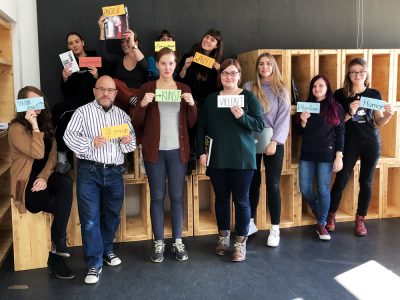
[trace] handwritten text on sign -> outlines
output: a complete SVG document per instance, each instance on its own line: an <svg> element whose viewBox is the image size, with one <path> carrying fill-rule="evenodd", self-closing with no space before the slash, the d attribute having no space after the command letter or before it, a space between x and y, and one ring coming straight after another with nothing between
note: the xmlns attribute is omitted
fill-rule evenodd
<svg viewBox="0 0 400 300"><path fill-rule="evenodd" d="M172 50L172 51L176 51L176 45L175 41L156 41L154 42L155 46L155 52L159 52L160 50L164 48L168 48Z"/></svg>
<svg viewBox="0 0 400 300"><path fill-rule="evenodd" d="M371 98L365 97L361 97L360 102L360 107L362 107L374 110L383 111L384 111L384 107L386 104L386 102L378 99Z"/></svg>
<svg viewBox="0 0 400 300"><path fill-rule="evenodd" d="M156 89L155 94L155 100L158 102L180 102L181 100L181 90L176 90L160 89Z"/></svg>
<svg viewBox="0 0 400 300"><path fill-rule="evenodd" d="M83 68L84 67L95 67L97 68L102 67L102 62L101 57L79 57L79 67Z"/></svg>
<svg viewBox="0 0 400 300"><path fill-rule="evenodd" d="M126 136L130 134L130 130L128 124L125 123L125 124L115 126L107 127L101 129L101 133L104 138L109 139L118 138Z"/></svg>
<svg viewBox="0 0 400 300"><path fill-rule="evenodd" d="M316 113L320 113L320 103L304 102L297 102L297 112L303 112Z"/></svg>
<svg viewBox="0 0 400 300"><path fill-rule="evenodd" d="M215 61L216 60L212 58L202 54L198 52L196 52L194 58L193 57L193 62L194 62L209 68L211 69L213 66Z"/></svg>
<svg viewBox="0 0 400 300"><path fill-rule="evenodd" d="M123 4L118 5L112 6L102 7L103 15L107 17L112 16L123 15L127 12L125 12L125 8Z"/></svg>
<svg viewBox="0 0 400 300"><path fill-rule="evenodd" d="M36 98L17 99L15 103L16 103L16 111L19 112L24 112L30 110L40 110L45 108L44 103L44 98L42 97L34 97Z"/></svg>
<svg viewBox="0 0 400 300"><path fill-rule="evenodd" d="M244 107L244 95L219 95L218 98L218 107L221 108L234 107L232 106Z"/></svg>

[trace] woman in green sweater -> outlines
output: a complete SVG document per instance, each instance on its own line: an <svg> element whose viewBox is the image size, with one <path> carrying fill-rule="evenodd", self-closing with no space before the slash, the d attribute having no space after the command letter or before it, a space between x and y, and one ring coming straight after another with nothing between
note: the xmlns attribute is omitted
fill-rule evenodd
<svg viewBox="0 0 400 300"><path fill-rule="evenodd" d="M204 142L206 135L212 139L212 144L207 173L211 180L216 197L215 208L219 235L219 239L216 249L217 255L225 255L229 247L230 241L230 197L232 193L235 209L236 218L234 251L231 261L243 261L246 257L246 242L250 218L249 189L254 169L256 169L255 146L253 131L261 132L264 127L262 109L255 95L238 87L241 76L241 68L237 59L227 59L221 65L218 78L223 88L220 92L212 93L206 98L198 120L197 139L197 153L203 165L207 165L208 158L206 152Z"/></svg>

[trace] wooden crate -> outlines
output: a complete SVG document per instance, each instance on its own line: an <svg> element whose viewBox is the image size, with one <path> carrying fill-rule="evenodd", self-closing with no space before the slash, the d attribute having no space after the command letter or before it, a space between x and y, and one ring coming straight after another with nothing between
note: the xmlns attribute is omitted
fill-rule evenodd
<svg viewBox="0 0 400 300"><path fill-rule="evenodd" d="M380 162L384 162L393 163L399 161L400 157L399 152L400 143L399 139L400 139L399 133L400 127L400 118L399 120L400 114L397 110L389 122L389 123L384 126L379 128L379 132L381 137L382 143L381 155Z"/></svg>
<svg viewBox="0 0 400 300"><path fill-rule="evenodd" d="M300 154L301 148L301 144L302 140L300 135L297 133L296 122L297 115L296 110L297 109L293 106L291 118L291 122L290 127L288 139L290 141L288 149L288 154L285 158L287 162L288 166L288 169L298 169L299 165Z"/></svg>
<svg viewBox="0 0 400 300"><path fill-rule="evenodd" d="M370 76L371 87L378 90L381 94L383 100L388 101L394 103L393 95L394 75L398 75L394 72L395 50L377 49L371 49L368 53L369 74Z"/></svg>
<svg viewBox="0 0 400 300"><path fill-rule="evenodd" d="M324 75L329 80L331 87L332 91L334 91L340 87L341 87L341 51L336 49L332 50L315 50L315 74Z"/></svg>
<svg viewBox="0 0 400 300"><path fill-rule="evenodd" d="M396 163L394 164L386 164L386 177L384 181L384 192L385 194L383 204L383 209L382 218L400 217L400 163Z"/></svg>
<svg viewBox="0 0 400 300"><path fill-rule="evenodd" d="M290 79L293 79L296 85L297 90L301 101L306 101L308 97L309 91L309 87L311 79L315 76L315 58L314 50L309 49L307 50L291 50L290 53L289 66L290 74ZM291 90L291 80L286 84L289 86L289 90Z"/></svg>
<svg viewBox="0 0 400 300"><path fill-rule="evenodd" d="M12 230L11 219L10 196L10 175L9 171L10 163L0 163L0 177L1 181L0 192L0 245L0 266L1 266L7 255L11 247L12 241Z"/></svg>
<svg viewBox="0 0 400 300"><path fill-rule="evenodd" d="M215 211L215 197L212 186L211 182L208 176L204 175L193 175L193 234L196 236L200 235L217 234L218 230L216 222Z"/></svg>

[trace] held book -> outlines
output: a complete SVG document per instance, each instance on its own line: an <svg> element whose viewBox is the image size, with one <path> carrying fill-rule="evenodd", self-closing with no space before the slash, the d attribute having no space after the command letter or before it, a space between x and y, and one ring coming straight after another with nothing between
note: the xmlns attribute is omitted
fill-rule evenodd
<svg viewBox="0 0 400 300"><path fill-rule="evenodd" d="M64 67L69 69L73 72L71 73L77 72L80 70L74 55L72 51L71 50L60 54L59 55L59 56Z"/></svg>
<svg viewBox="0 0 400 300"><path fill-rule="evenodd" d="M113 39L122 39L124 38L123 34L127 32L129 28L128 15L128 9L125 5L124 10L125 14L113 15L107 15L106 17L106 21L104 25L105 38L106 40Z"/></svg>
<svg viewBox="0 0 400 300"><path fill-rule="evenodd" d="M206 166L209 166L210 159L211 155L213 140L211 137L207 136L205 138L205 150L207 157L207 161Z"/></svg>

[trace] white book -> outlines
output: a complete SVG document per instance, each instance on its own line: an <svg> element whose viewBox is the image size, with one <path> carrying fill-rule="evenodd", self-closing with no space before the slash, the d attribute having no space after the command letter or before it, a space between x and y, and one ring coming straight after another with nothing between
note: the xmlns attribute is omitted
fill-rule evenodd
<svg viewBox="0 0 400 300"><path fill-rule="evenodd" d="M207 161L206 166L209 166L210 159L211 155L213 140L213 139L208 136L206 136L205 139L205 151L207 155Z"/></svg>
<svg viewBox="0 0 400 300"><path fill-rule="evenodd" d="M72 51L69 51L59 54L59 56L64 67L69 69L73 72L71 73L78 72L80 69L74 55Z"/></svg>

